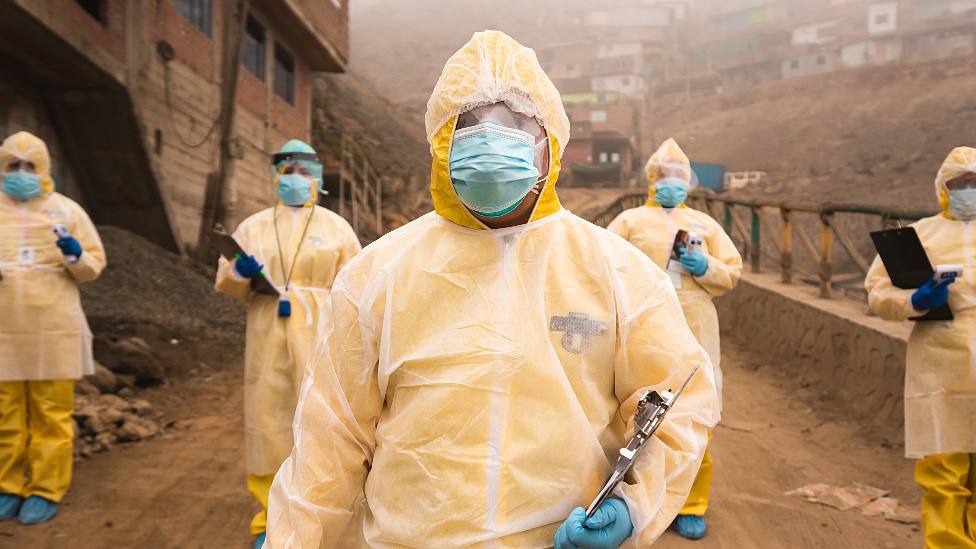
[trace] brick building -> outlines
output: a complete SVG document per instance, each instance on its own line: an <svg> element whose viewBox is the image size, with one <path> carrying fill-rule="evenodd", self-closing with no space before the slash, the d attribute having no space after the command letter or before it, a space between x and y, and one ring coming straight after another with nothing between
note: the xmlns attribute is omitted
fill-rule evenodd
<svg viewBox="0 0 976 549"><path fill-rule="evenodd" d="M221 167L220 113L228 29L244 21L232 123L224 166L225 180L221 219L230 227L272 202L269 156L289 138L310 139L312 71L344 72L348 58L348 0L250 0L246 18L233 13L240 0L10 0L0 5L0 134L26 129L47 140L53 152L54 174L59 190L82 203L97 223L117 224L175 251L192 252L200 233L208 176Z"/></svg>

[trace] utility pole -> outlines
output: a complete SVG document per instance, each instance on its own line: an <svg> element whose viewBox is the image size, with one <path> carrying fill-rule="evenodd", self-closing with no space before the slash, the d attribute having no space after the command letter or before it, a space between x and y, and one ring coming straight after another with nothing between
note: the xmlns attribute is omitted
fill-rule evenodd
<svg viewBox="0 0 976 549"><path fill-rule="evenodd" d="M220 69L220 105L218 135L220 150L217 170L207 175L203 212L195 254L198 260L207 263L212 263L215 258L210 244L212 230L217 223L222 223L226 215L224 200L224 193L227 183L231 161L230 145L232 136L238 74L249 0L223 0L223 18L222 61Z"/></svg>

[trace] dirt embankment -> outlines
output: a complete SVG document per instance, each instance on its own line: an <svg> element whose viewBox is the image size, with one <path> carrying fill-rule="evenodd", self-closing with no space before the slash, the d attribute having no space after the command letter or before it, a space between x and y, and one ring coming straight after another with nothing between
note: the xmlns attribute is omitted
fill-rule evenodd
<svg viewBox="0 0 976 549"><path fill-rule="evenodd" d="M724 164L732 171L767 171L770 182L761 192L785 198L818 201L852 202L920 209L937 208L932 185L940 163L954 146L975 144L972 128L976 122L976 105L969 90L976 88L976 59L955 59L934 63L862 69L776 82L741 91L693 98L664 97L654 103L652 132L659 141L673 135L693 159Z"/></svg>
<svg viewBox="0 0 976 549"><path fill-rule="evenodd" d="M109 263L99 280L81 286L83 306L94 332L136 332L150 339L163 338L167 342L173 338L236 339L243 333L245 319L243 306L231 298L217 293L213 288L215 271L211 268L180 257L122 229L101 225L98 229L104 243Z"/></svg>

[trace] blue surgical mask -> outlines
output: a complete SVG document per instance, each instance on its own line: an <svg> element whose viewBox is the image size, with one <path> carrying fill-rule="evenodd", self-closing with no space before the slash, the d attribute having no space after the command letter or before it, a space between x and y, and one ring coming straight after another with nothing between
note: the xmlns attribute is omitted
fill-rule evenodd
<svg viewBox="0 0 976 549"><path fill-rule="evenodd" d="M18 171L3 173L3 180L2 191L6 194L16 199L24 201L34 198L39 197L43 195L43 191L40 186L41 175L20 169Z"/></svg>
<svg viewBox="0 0 976 549"><path fill-rule="evenodd" d="M466 207L483 217L500 217L514 210L536 184L540 175L534 164L536 145L532 136L528 133L490 123L485 123L455 131L449 162L451 180L458 197Z"/></svg>
<svg viewBox="0 0 976 549"><path fill-rule="evenodd" d="M682 204L687 197L688 189L688 183L681 179L676 177L668 177L655 182L655 189L654 201L666 208L673 208Z"/></svg>
<svg viewBox="0 0 976 549"><path fill-rule="evenodd" d="M948 191L949 197L949 213L955 218L966 221L970 221L976 218L976 188L965 188L967 189L951 190Z"/></svg>
<svg viewBox="0 0 976 549"><path fill-rule="evenodd" d="M291 174L281 174L277 176L278 182L278 195L281 202L290 206L302 206L306 204L311 200L311 196L313 181L300 174L293 173Z"/></svg>

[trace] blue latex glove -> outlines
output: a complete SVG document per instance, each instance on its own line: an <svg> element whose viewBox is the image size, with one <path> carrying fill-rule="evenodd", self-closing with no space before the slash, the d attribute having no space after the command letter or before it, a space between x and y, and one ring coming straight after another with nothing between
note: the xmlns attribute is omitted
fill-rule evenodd
<svg viewBox="0 0 976 549"><path fill-rule="evenodd" d="M685 253L683 248L681 248L682 253L679 259L682 266L692 274L697 277L704 275L708 268L708 260L701 252Z"/></svg>
<svg viewBox="0 0 976 549"><path fill-rule="evenodd" d="M79 242L73 237L68 236L59 238L56 242L57 245L65 256L74 256L80 258L82 254L82 248Z"/></svg>
<svg viewBox="0 0 976 549"><path fill-rule="evenodd" d="M956 280L953 278L938 284L935 279L931 279L913 293L911 299L911 303L916 310L923 311L939 308L947 302L949 293L948 286Z"/></svg>
<svg viewBox="0 0 976 549"><path fill-rule="evenodd" d="M235 268L238 274L246 278L252 278L258 275L264 267L257 262L253 255L248 255L242 258L238 257L235 261Z"/></svg>
<svg viewBox="0 0 976 549"><path fill-rule="evenodd" d="M266 540L266 532L260 534L255 538L254 549L261 549L264 547Z"/></svg>
<svg viewBox="0 0 976 549"><path fill-rule="evenodd" d="M633 533L633 526L627 505L624 501L617 499L607 499L597 510L592 519L586 520L586 512L581 506L573 510L567 519L558 529L554 538L555 549L616 549Z"/></svg>

